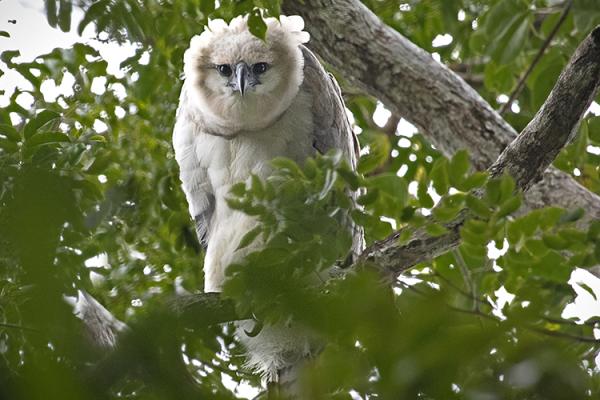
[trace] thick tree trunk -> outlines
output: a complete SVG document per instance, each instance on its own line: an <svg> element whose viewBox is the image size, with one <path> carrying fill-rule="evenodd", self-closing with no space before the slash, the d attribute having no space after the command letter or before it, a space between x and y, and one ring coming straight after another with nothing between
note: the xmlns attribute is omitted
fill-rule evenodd
<svg viewBox="0 0 600 400"><path fill-rule="evenodd" d="M460 149L469 149L473 166L480 170L488 169L501 153L517 136L516 131L474 90L456 74L432 58L430 54L419 48L396 31L383 23L358 0L314 0L294 1L288 0L283 3L283 10L287 15L296 14L302 16L311 35L309 46L338 71L353 85L383 102L394 114L400 115L418 127L431 143L446 155L450 155ZM525 199L528 208L537 208L547 205L555 205L570 209L581 207L587 211L586 220L600 218L600 197L588 191L566 174L551 167L543 175L541 181L531 187Z"/></svg>

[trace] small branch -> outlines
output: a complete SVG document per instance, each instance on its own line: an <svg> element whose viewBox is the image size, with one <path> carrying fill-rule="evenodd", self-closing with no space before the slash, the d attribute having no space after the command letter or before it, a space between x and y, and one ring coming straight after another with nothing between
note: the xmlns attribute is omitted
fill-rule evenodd
<svg viewBox="0 0 600 400"><path fill-rule="evenodd" d="M6 323L2 322L4 323L0 323L0 328L4 328L21 330L30 332L39 333L40 333L40 331L36 329L16 324L8 323Z"/></svg>
<svg viewBox="0 0 600 400"><path fill-rule="evenodd" d="M578 342L587 343L600 344L600 339L596 339L592 337L580 336L558 331L552 331L530 325L514 325L515 327L528 330L540 334L548 336L572 340ZM469 314L484 318L498 323L502 323L502 321L491 315L482 312L477 310L467 310L452 306L448 305L448 307L452 310L460 313Z"/></svg>
<svg viewBox="0 0 600 400"><path fill-rule="evenodd" d="M175 313L179 322L184 326L192 328L205 327L211 325L245 319L252 318L249 316L240 316L236 313L234 303L230 300L222 298L220 293L200 293L182 296L178 296L171 299L168 303L167 308Z"/></svg>
<svg viewBox="0 0 600 400"><path fill-rule="evenodd" d="M477 309L478 304L476 300L477 296L472 278L471 273L459 249L457 248L452 250L452 253L457 262L466 287L471 296L473 300L474 309Z"/></svg>
<svg viewBox="0 0 600 400"><path fill-rule="evenodd" d="M388 120L385 125L381 128L384 133L390 137L395 137L398 125L400 121L400 117L394 114L392 114L388 119Z"/></svg>
<svg viewBox="0 0 600 400"><path fill-rule="evenodd" d="M584 343L589 343L600 344L600 339L585 336L575 335L569 333L557 331L552 331L527 324L525 325L512 325L518 328L525 329L536 333L554 337L567 339ZM483 312L477 309L465 309L447 304L446 307L453 311L464 314L468 314L494 322L498 324L504 323L503 321L492 315ZM427 294L408 284L399 281L403 288L410 290L421 296L426 297Z"/></svg>
<svg viewBox="0 0 600 400"><path fill-rule="evenodd" d="M524 74L520 78L515 88L511 94L508 101L500 108L499 113L501 116L509 109L514 101L520 94L524 86L525 82L535 67L539 62L555 36L567 17L573 2L573 0L568 0L559 19L546 39L530 65Z"/></svg>
<svg viewBox="0 0 600 400"><path fill-rule="evenodd" d="M584 343L589 343L600 344L600 339L597 339L590 337L575 335L558 331L552 331L532 326L528 325L525 328L538 333L553 337L562 338Z"/></svg>

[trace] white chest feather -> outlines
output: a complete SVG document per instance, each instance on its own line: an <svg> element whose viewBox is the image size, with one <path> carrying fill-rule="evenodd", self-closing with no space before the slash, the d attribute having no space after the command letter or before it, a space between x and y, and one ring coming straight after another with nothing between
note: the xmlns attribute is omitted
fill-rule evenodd
<svg viewBox="0 0 600 400"><path fill-rule="evenodd" d="M281 117L270 126L260 131L242 132L230 139L201 132L197 132L193 140L189 144L198 162L196 170L205 174L214 196L215 208L210 222L209 239L204 265L205 277L205 292L219 291L222 286L226 267L233 262L237 261L252 249L237 250L242 237L256 224L253 218L229 208L226 200L233 184L247 180L252 173L264 179L271 173L270 161L277 156L288 157L300 163L314 153L313 142L313 124L310 106L311 100L308 95L300 92L291 106ZM192 205L194 194L190 193L188 199Z"/></svg>

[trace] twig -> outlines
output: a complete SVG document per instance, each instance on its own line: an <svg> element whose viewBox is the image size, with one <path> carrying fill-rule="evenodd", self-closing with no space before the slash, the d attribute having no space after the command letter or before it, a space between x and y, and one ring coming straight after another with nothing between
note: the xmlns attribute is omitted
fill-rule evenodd
<svg viewBox="0 0 600 400"><path fill-rule="evenodd" d="M451 251L458 264L459 268L464 280L466 288L471 295L471 298L473 302L473 308L478 311L478 304L476 300L477 295L474 283L472 279L472 276L461 253L460 252L459 248L455 248Z"/></svg>
<svg viewBox="0 0 600 400"><path fill-rule="evenodd" d="M560 338L573 340L579 342L589 343L600 344L600 339L597 339L590 337L575 335L563 332L556 331L552 331L530 325L517 325L511 324L517 328L521 328L544 335L549 336ZM452 310L461 313L469 314L481 317L499 323L503 322L502 321L491 315L482 312L477 310L470 310L462 309L458 307L447 305Z"/></svg>
<svg viewBox="0 0 600 400"><path fill-rule="evenodd" d="M490 306L490 303L481 298L476 296L474 293L470 293L465 291L457 285L455 284L448 278L434 270L433 275L439 278L460 294L465 297L479 304L483 305ZM479 306L477 306L476 309L479 310Z"/></svg>
<svg viewBox="0 0 600 400"><path fill-rule="evenodd" d="M40 331L36 329L20 325L16 324L8 323L1 322L3 323L0 323L0 327L4 328L17 329L18 329L31 332L40 333Z"/></svg>
<svg viewBox="0 0 600 400"><path fill-rule="evenodd" d="M515 88L511 94L508 101L500 108L499 112L500 116L504 114L520 94L524 87L525 82L535 67L539 62L555 36L565 20L574 0L569 0L566 4L560 17L556 24L551 31L533 60L524 74L520 78Z"/></svg>

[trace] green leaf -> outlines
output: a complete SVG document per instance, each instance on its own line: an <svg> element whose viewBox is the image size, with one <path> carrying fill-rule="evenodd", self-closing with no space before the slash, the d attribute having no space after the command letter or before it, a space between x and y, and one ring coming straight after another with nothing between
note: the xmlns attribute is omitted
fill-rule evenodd
<svg viewBox="0 0 600 400"><path fill-rule="evenodd" d="M270 162L274 167L290 173L296 177L305 177L303 172L301 168L292 160L288 158L282 157L276 157Z"/></svg>
<svg viewBox="0 0 600 400"><path fill-rule="evenodd" d="M13 141L7 139L1 138L0 139L0 149L2 149L7 152L10 153L16 152L18 149L18 145Z"/></svg>
<svg viewBox="0 0 600 400"><path fill-rule="evenodd" d="M59 132L42 132L34 135L26 142L28 146L34 146L47 144L54 143L66 142L70 142L69 136L63 133Z"/></svg>
<svg viewBox="0 0 600 400"><path fill-rule="evenodd" d="M508 199L514 195L515 187L515 183L513 178L510 175L506 174L500 178L500 202L504 201Z"/></svg>
<svg viewBox="0 0 600 400"><path fill-rule="evenodd" d="M539 215L538 219L540 227L546 230L554 228L556 224L557 225L565 211L564 209L557 207L547 207L539 211ZM535 214L533 212L529 215Z"/></svg>
<svg viewBox="0 0 600 400"><path fill-rule="evenodd" d="M255 9L248 17L248 21L247 22L249 30L253 35L265 41L266 37L267 26L262 17L259 10Z"/></svg>
<svg viewBox="0 0 600 400"><path fill-rule="evenodd" d="M486 219L491 216L491 212L488 205L483 201L475 196L469 194L466 198L466 204L473 213L478 216Z"/></svg>
<svg viewBox="0 0 600 400"><path fill-rule="evenodd" d="M450 183L454 186L459 186L464 179L464 175L468 172L470 165L469 156L467 150L461 150L456 152L452 158L449 165L448 171Z"/></svg>
<svg viewBox="0 0 600 400"><path fill-rule="evenodd" d="M486 185L485 199L489 205L494 206L499 205L502 199L501 180L497 178L489 180Z"/></svg>
<svg viewBox="0 0 600 400"><path fill-rule="evenodd" d="M9 139L15 142L21 141L21 137L19 133L13 126L6 124L0 124L0 135L4 135L5 136Z"/></svg>
<svg viewBox="0 0 600 400"><path fill-rule="evenodd" d="M545 101L553 87L566 62L566 58L563 52L556 48L550 48L537 65L530 76L527 80L527 85L532 92L531 95L531 104L533 109L538 109Z"/></svg>
<svg viewBox="0 0 600 400"><path fill-rule="evenodd" d="M572 269L566 265L563 257L558 253L554 251L550 251L542 257L539 261L532 265L532 269L537 273L542 276L555 282L563 284L568 280Z"/></svg>
<svg viewBox="0 0 600 400"><path fill-rule="evenodd" d="M44 110L38 114L29 121L25 126L24 131L24 135L26 140L28 139L37 132L37 130L49 122L58 118L61 116L59 113L49 110Z"/></svg>
<svg viewBox="0 0 600 400"><path fill-rule="evenodd" d="M57 9L57 7L56 0L44 0L45 4L46 13L47 19L48 22L51 27L56 27L58 22Z"/></svg>
<svg viewBox="0 0 600 400"><path fill-rule="evenodd" d="M368 136L369 152L365 154L359 159L358 172L365 175L384 165L388 159L391 150L391 146L389 138L387 135L379 132L365 130L363 134Z"/></svg>
<svg viewBox="0 0 600 400"><path fill-rule="evenodd" d="M432 236L435 237L440 236L448 232L448 231L445 227L441 225L436 223L431 223L433 224L428 224L425 228L427 233Z"/></svg>
<svg viewBox="0 0 600 400"><path fill-rule="evenodd" d="M85 12L84 17L79 24L77 30L79 35L83 35L82 34L87 25L102 18L102 17L111 15L109 8L112 0L100 0L93 3Z"/></svg>
<svg viewBox="0 0 600 400"><path fill-rule="evenodd" d="M521 200L520 196L514 196L503 203L500 207L496 213L497 217L500 218L504 217L516 211L521 205Z"/></svg>
<svg viewBox="0 0 600 400"><path fill-rule="evenodd" d="M465 243L468 243L476 247L485 246L489 242L489 238L485 235L475 232L471 230L466 225L460 228L460 234L463 239Z"/></svg>
<svg viewBox="0 0 600 400"><path fill-rule="evenodd" d="M438 221L447 222L451 220L455 219L458 214L464 207L465 199L467 194L461 193L457 193L452 195L445 195L432 211L433 215Z"/></svg>
<svg viewBox="0 0 600 400"><path fill-rule="evenodd" d="M558 235L555 235L547 233L542 236L542 239L545 245L550 248L556 250L563 250L567 248L568 248L569 244L568 242Z"/></svg>
<svg viewBox="0 0 600 400"><path fill-rule="evenodd" d="M600 220L596 220L591 222L589 227L588 228L587 236L588 240L592 241L596 241L600 242Z"/></svg>
<svg viewBox="0 0 600 400"><path fill-rule="evenodd" d="M417 197L422 207L427 208L431 208L434 206L434 202L430 195L428 193L428 189L427 185L424 181L420 181L418 186L417 193Z"/></svg>
<svg viewBox="0 0 600 400"><path fill-rule="evenodd" d="M318 169L317 164L314 158L310 157L305 160L305 161L303 170L306 177L311 180L315 178L316 177L318 173Z"/></svg>
<svg viewBox="0 0 600 400"><path fill-rule="evenodd" d="M10 34L6 31L0 31L0 37L5 37L10 38Z"/></svg>
<svg viewBox="0 0 600 400"><path fill-rule="evenodd" d="M262 231L262 227L259 225L248 232L243 236L237 248L237 250L243 249L251 244Z"/></svg>
<svg viewBox="0 0 600 400"><path fill-rule="evenodd" d="M281 4L280 6L281 1L279 0L255 0L255 4L260 7L266 9L269 15L274 17L279 18L279 17L281 13Z"/></svg>
<svg viewBox="0 0 600 400"><path fill-rule="evenodd" d="M480 220L474 219L471 218L466 221L464 225L467 229L478 234L482 235L486 233L488 228L488 223Z"/></svg>
<svg viewBox="0 0 600 400"><path fill-rule="evenodd" d="M525 243L525 245L528 251L533 255L537 257L541 257L545 255L549 251L548 247L544 244L543 240L535 239L528 239Z"/></svg>
<svg viewBox="0 0 600 400"><path fill-rule="evenodd" d="M365 194L360 196L357 200L357 203L361 205L367 205L371 204L376 201L379 196L379 189L377 188L371 188Z"/></svg>
<svg viewBox="0 0 600 400"><path fill-rule="evenodd" d="M438 204L432 211L432 213L436 220L443 222L448 222L456 218L456 217L461 210L461 207L449 207L442 204Z"/></svg>
<svg viewBox="0 0 600 400"><path fill-rule="evenodd" d="M215 1L213 0L201 0L199 3L199 9L205 17L212 13L215 9Z"/></svg>
<svg viewBox="0 0 600 400"><path fill-rule="evenodd" d="M92 141L103 143L106 143L107 141L105 136L97 134L91 136L90 135L89 140Z"/></svg>
<svg viewBox="0 0 600 400"><path fill-rule="evenodd" d="M600 9L597 0L578 0L574 2L572 9L574 25L579 32L586 34L594 28L600 21Z"/></svg>
<svg viewBox="0 0 600 400"><path fill-rule="evenodd" d="M439 195L443 196L448 192L450 185L450 181L448 171L448 160L443 157L439 157L435 162L432 168L430 175L432 182L434 188Z"/></svg>
<svg viewBox="0 0 600 400"><path fill-rule="evenodd" d="M337 170L338 173L342 178L348 185L352 190L356 190L358 189L360 185L360 181L357 175L354 171L349 170L346 168L342 167Z"/></svg>
<svg viewBox="0 0 600 400"><path fill-rule="evenodd" d="M16 50L8 50L1 53L0 54L0 60L7 64L11 68L14 64L12 61L13 58L20 56L20 51Z"/></svg>
<svg viewBox="0 0 600 400"><path fill-rule="evenodd" d="M238 182L231 187L230 192L232 194L237 197L239 197L243 196L246 192L246 187L245 183L242 182Z"/></svg>
<svg viewBox="0 0 600 400"><path fill-rule="evenodd" d="M560 219L558 220L558 224L565 224L575 222L582 218L585 214L585 210L582 208L576 208L576 209L568 211L561 215Z"/></svg>
<svg viewBox="0 0 600 400"><path fill-rule="evenodd" d="M488 40L487 44L486 53L491 56L493 60L499 64L505 64L512 62L527 42L530 22L532 14L528 8L527 3L519 0L501 0L496 3L485 16L484 25Z"/></svg>
<svg viewBox="0 0 600 400"><path fill-rule="evenodd" d="M515 22L516 26L510 37L501 40L505 40L505 46L499 46L498 51L493 53L492 56L502 64L506 64L513 61L521 51L528 41L528 34L530 23L530 19L524 16L520 21Z"/></svg>
<svg viewBox="0 0 600 400"><path fill-rule="evenodd" d="M461 184L457 186L457 189L461 190L466 192L483 186L486 182L488 177L488 172L475 172L475 173L467 177Z"/></svg>
<svg viewBox="0 0 600 400"><path fill-rule="evenodd" d="M596 144L600 144L600 116L593 116L584 121L587 123L588 129L588 133L589 139L596 143Z"/></svg>
<svg viewBox="0 0 600 400"><path fill-rule="evenodd" d="M60 6L58 14L58 24L60 28L64 33L70 31L71 25L72 4L71 0L60 0Z"/></svg>
<svg viewBox="0 0 600 400"><path fill-rule="evenodd" d="M484 84L487 89L499 92L509 92L513 87L515 79L513 69L508 65L499 65L491 59L486 65L484 69Z"/></svg>
<svg viewBox="0 0 600 400"><path fill-rule="evenodd" d="M408 186L405 180L394 173L383 173L369 179L368 184L368 188L378 188L381 192L389 194L392 197L395 204L403 207L406 203L408 195Z"/></svg>
<svg viewBox="0 0 600 400"><path fill-rule="evenodd" d="M253 174L251 176L251 190L254 195L257 199L263 199L265 195L265 189L262 181L257 175Z"/></svg>

